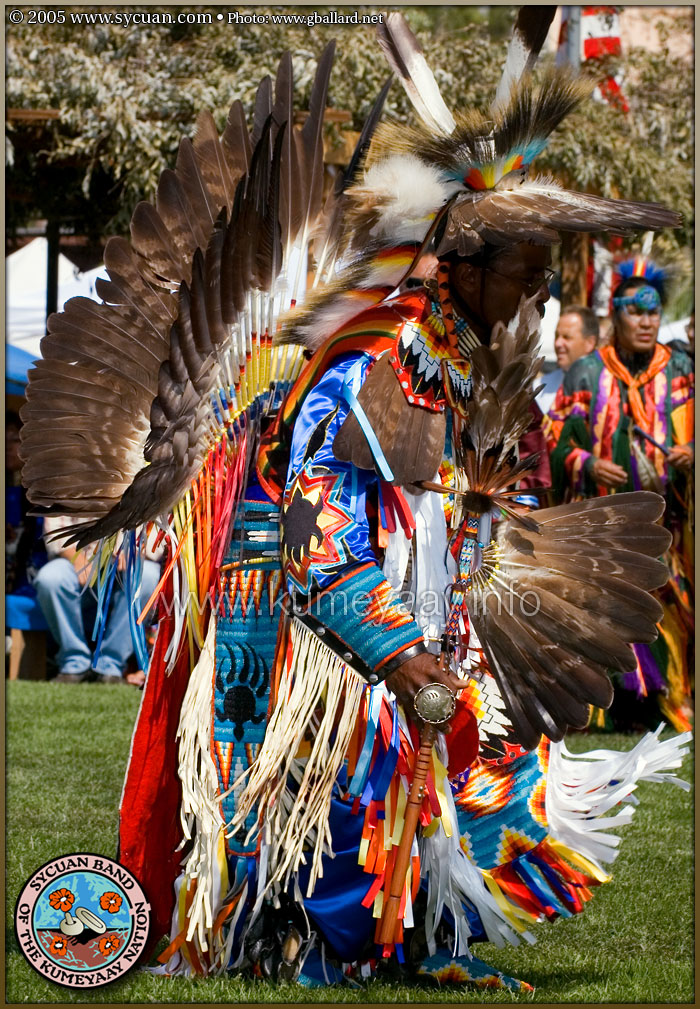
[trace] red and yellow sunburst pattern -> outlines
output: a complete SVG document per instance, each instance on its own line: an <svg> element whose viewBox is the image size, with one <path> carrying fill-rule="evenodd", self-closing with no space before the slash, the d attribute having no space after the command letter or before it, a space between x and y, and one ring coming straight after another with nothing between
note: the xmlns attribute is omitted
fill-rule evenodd
<svg viewBox="0 0 700 1009"><path fill-rule="evenodd" d="M467 780L458 793L456 800L459 807L476 819L482 816L494 814L504 809L508 803L512 793L513 777L510 768L494 765L478 764L471 769Z"/></svg>

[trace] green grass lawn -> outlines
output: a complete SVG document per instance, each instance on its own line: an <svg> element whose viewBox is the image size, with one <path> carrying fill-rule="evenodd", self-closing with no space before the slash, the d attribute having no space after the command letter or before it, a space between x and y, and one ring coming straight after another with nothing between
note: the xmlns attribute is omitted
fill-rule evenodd
<svg viewBox="0 0 700 1009"><path fill-rule="evenodd" d="M18 950L12 922L16 897L27 878L46 861L69 852L86 851L113 856L116 849L117 811L132 729L141 696L138 690L116 686L15 682L7 684L6 741L7 814L6 819L6 1002L11 1003L351 1003L522 1002L549 1003L693 1003L693 808L691 796L675 787L642 783L637 792L641 802L632 824L621 831L624 841L611 884L600 888L582 916L536 927L537 945L503 949L481 944L475 952L489 963L536 986L534 995L392 986L375 981L363 990L339 989L309 990L287 985L277 987L233 978L191 981L153 977L141 971L89 994L57 987L34 972ZM569 745L578 752L603 747L630 748L637 739L617 736L575 736ZM681 776L690 781L693 763L687 757Z"/></svg>

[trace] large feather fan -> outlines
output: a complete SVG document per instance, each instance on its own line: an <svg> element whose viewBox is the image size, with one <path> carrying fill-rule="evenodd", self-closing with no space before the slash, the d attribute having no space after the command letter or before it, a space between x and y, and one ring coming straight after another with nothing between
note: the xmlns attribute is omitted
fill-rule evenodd
<svg viewBox="0 0 700 1009"><path fill-rule="evenodd" d="M667 550L672 536L658 522L664 511L664 499L651 492L635 492L587 500L537 511L537 531L528 530L509 518L500 525L494 541L484 550L482 565L472 576L472 591L468 598L469 615L505 702L518 741L530 750L543 734L554 740L562 738L568 726L586 726L590 704L608 707L613 691L608 670L629 671L637 666L631 643L655 641L663 608L648 592L663 585L669 575L665 563L658 559Z"/></svg>
<svg viewBox="0 0 700 1009"><path fill-rule="evenodd" d="M115 237L105 247L105 266L110 280L96 282L102 304L83 298L71 299L62 313L50 316L41 359L30 374L22 430L23 477L30 501L44 510L86 518L76 538L81 544L168 514L187 491L206 458L244 410L277 381L290 380L301 363L301 352L271 352L269 344L279 313L296 300L306 283L306 249L323 206L323 120L334 46L329 44L319 62L304 128L292 127L293 79L290 53L282 57L274 90L268 77L258 89L252 133L248 131L240 101L233 104L221 139L209 114L200 114L194 141L182 140L174 172L167 169L161 176L154 204L139 203L131 221L131 244Z"/></svg>
<svg viewBox="0 0 700 1009"><path fill-rule="evenodd" d="M462 514L490 515L500 508L507 515L486 547L476 549L467 598L468 613L504 700L518 741L528 749L535 747L542 734L560 740L568 728L586 726L590 704L606 708L613 698L609 670L630 671L637 665L630 643L654 641L663 609L648 592L665 584L669 570L660 558L669 547L671 536L658 522L664 511L663 497L647 492L621 494L530 512L512 500L519 492L513 488L535 461L535 457L518 459L516 446L532 420L529 408L537 391L534 382L542 361L538 356L539 323L534 300L522 301L515 319L508 328L498 324L492 331L489 346L479 346L470 354L472 389L467 401L460 403L446 373L447 388L453 400L456 490Z"/></svg>

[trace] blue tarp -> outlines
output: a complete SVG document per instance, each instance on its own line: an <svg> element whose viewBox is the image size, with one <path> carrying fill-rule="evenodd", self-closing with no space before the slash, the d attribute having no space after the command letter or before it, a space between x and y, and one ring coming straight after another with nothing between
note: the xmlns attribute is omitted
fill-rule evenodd
<svg viewBox="0 0 700 1009"><path fill-rule="evenodd" d="M6 379L6 395L24 395L27 379L27 374L37 357L22 349L11 345L6 345L6 363L5 367Z"/></svg>

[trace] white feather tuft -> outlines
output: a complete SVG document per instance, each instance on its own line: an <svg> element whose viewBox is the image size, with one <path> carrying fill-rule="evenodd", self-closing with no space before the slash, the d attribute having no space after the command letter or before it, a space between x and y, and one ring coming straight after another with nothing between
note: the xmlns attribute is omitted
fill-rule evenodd
<svg viewBox="0 0 700 1009"><path fill-rule="evenodd" d="M567 194L569 191L564 190L560 182L549 174L539 174L533 178L526 178L522 184L522 190L527 191L531 190L538 191L546 191L555 190L559 196L560 192Z"/></svg>
<svg viewBox="0 0 700 1009"><path fill-rule="evenodd" d="M341 292L328 304L317 310L308 321L300 324L296 328L299 341L309 350L313 353L334 333L361 312L377 303L376 293L368 292L365 298L359 290L347 292Z"/></svg>
<svg viewBox="0 0 700 1009"><path fill-rule="evenodd" d="M436 167L426 164L415 155L392 155L372 166L367 172L361 188L366 191L371 191L376 198L378 206L379 220L370 233L374 238L391 240L398 242L423 240L435 215L454 194L463 188L458 181L447 181Z"/></svg>

